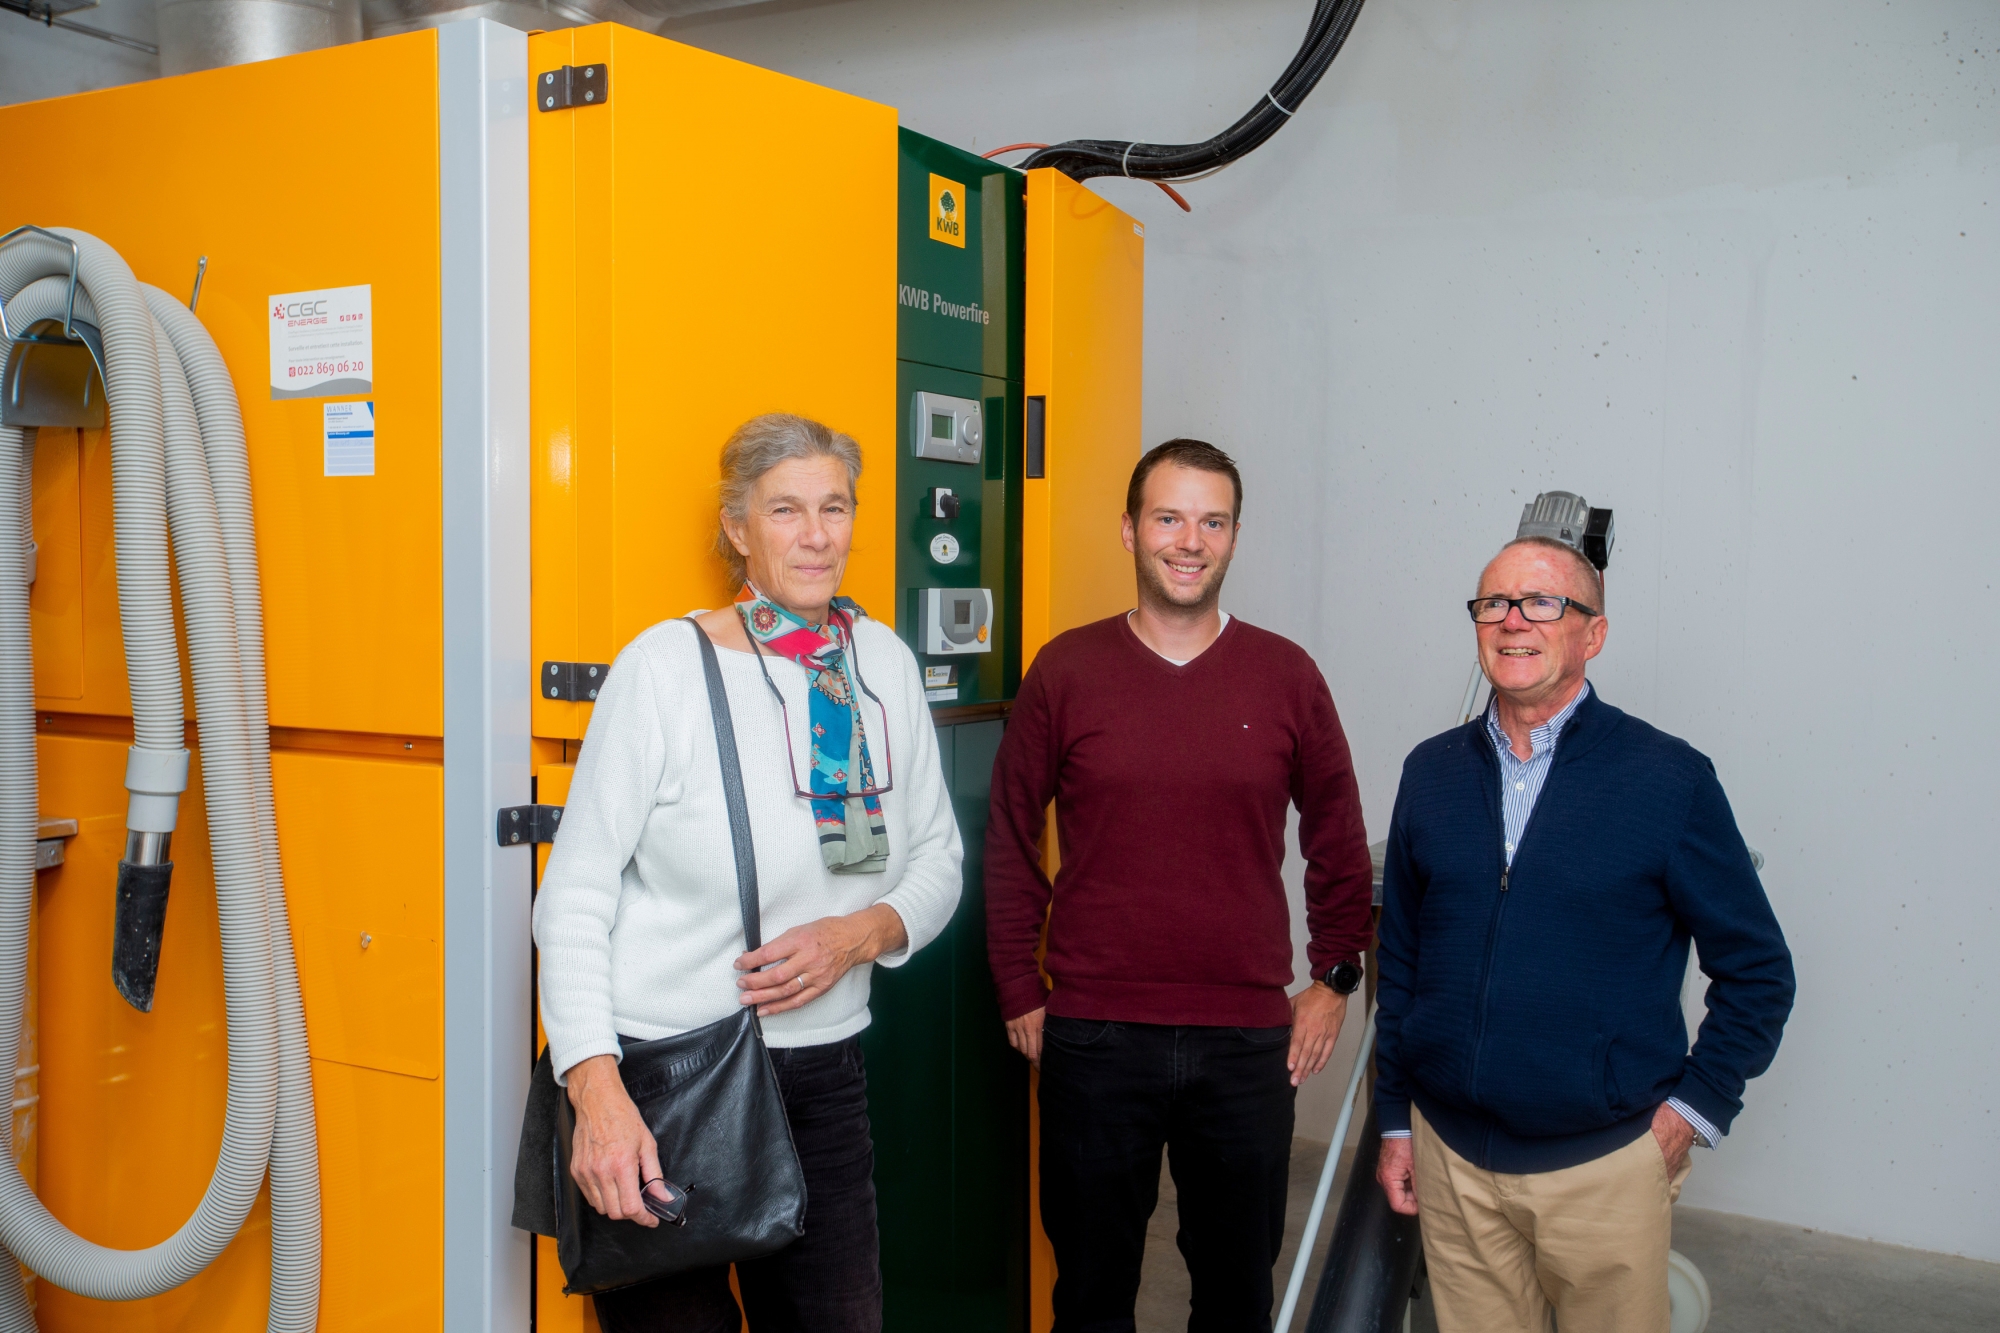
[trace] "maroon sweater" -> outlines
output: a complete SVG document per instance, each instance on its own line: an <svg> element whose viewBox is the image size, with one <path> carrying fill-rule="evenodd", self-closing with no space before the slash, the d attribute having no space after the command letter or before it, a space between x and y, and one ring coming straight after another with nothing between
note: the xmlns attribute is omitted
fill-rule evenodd
<svg viewBox="0 0 2000 1333"><path fill-rule="evenodd" d="M1349 751L1327 685L1312 658L1290 641L1232 618L1214 644L1182 668L1146 648L1121 615L1066 632L1042 649L1024 681L995 763L985 861L989 956L1004 1017L1011 1019L1043 1005L1060 1016L1177 1025L1268 1027L1287 1024L1294 958L1283 878L1288 803L1300 808L1310 966L1316 974L1363 951L1370 938L1371 868ZM1041 866L1038 844L1054 799L1061 863L1053 889ZM1050 994L1034 957L1045 919Z"/></svg>

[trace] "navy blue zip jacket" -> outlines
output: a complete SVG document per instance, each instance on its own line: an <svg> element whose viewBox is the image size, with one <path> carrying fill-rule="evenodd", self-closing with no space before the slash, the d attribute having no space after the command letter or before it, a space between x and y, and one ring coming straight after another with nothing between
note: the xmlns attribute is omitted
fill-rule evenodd
<svg viewBox="0 0 2000 1333"><path fill-rule="evenodd" d="M1382 1131L1408 1130L1412 1100L1452 1150L1483 1168L1512 1174L1562 1169L1612 1152L1646 1132L1658 1104L1677 1096L1725 1133L1739 1110L1744 1084L1771 1064L1795 994L1791 957L1710 761L1695 749L1602 701L1594 688L1560 734L1552 764L1509 868L1504 857L1499 767L1482 717L1422 743L1406 760L1388 838L1378 956L1378 1116ZM1706 1016L1690 1052L1680 998L1691 936L1709 980Z"/></svg>

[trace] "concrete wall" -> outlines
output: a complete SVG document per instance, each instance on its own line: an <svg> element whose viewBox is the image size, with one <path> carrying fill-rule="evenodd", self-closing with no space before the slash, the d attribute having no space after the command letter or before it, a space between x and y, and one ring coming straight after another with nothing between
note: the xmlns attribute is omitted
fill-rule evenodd
<svg viewBox="0 0 2000 1333"><path fill-rule="evenodd" d="M0 11L0 106L49 98L152 78L158 75L157 57L91 36L48 26L13 12ZM131 38L150 46L156 45L154 0L100 0L98 6L60 16L68 21Z"/></svg>
<svg viewBox="0 0 2000 1333"><path fill-rule="evenodd" d="M2000 1260L1999 897L1992 862L2000 737L1989 695L2000 644L1995 506L2000 450L2000 12L1984 2L1649 0L1372 0L1326 82L1285 132L1239 167L1188 190L1196 212L1184 217L1150 186L1113 180L1099 187L1149 226L1147 438L1201 434L1238 454L1250 489L1243 544L1225 604L1310 646L1328 674L1355 746L1373 837L1383 835L1402 755L1451 720L1473 653L1461 599L1536 490L1566 487L1618 510L1609 649L1593 675L1606 696L1713 756L1798 956L1801 998L1783 1049L1721 1151L1699 1157L1690 1202L1865 1237ZM906 124L971 148L1080 136L1202 139L1246 108L1288 59L1310 7L1304 0L1039 0L943 5L927 0L773 4L669 27L672 36L899 105ZM1330 1085L1307 1108L1324 1127Z"/></svg>

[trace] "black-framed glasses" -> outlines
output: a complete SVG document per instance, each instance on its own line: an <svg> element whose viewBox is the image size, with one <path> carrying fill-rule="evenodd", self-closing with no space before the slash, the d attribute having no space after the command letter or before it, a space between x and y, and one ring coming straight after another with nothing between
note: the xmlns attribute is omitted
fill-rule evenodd
<svg viewBox="0 0 2000 1333"><path fill-rule="evenodd" d="M1578 600L1564 596L1546 595L1532 595L1518 598L1485 597L1468 600L1467 607L1473 621L1478 624L1497 624L1505 621L1511 609L1519 609L1524 619L1535 624L1559 621L1570 607L1587 616L1597 616L1600 612Z"/></svg>
<svg viewBox="0 0 2000 1333"><path fill-rule="evenodd" d="M676 1226L685 1226L688 1221L686 1210L693 1187L681 1187L662 1176L642 1182L641 1201L646 1210L657 1218ZM662 1186L662 1195L656 1196L647 1188L655 1184Z"/></svg>
<svg viewBox="0 0 2000 1333"><path fill-rule="evenodd" d="M787 757L794 783L795 795L808 800L841 800L880 796L893 791L893 756L885 705L866 684L860 670L857 637L851 612L836 608L831 614L844 616L846 664L852 685L876 705L883 721L880 734L889 781L881 785L870 785L857 789L834 792L815 792L804 789L799 781L786 700L770 676L764 662L765 655L755 634L746 632L766 684L781 708ZM852 709L855 726L860 727L865 743L866 731L858 705Z"/></svg>

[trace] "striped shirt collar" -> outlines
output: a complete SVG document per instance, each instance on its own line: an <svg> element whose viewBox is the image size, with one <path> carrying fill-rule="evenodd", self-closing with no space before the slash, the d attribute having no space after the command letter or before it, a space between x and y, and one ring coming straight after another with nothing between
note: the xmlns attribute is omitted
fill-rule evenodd
<svg viewBox="0 0 2000 1333"><path fill-rule="evenodd" d="M1529 737L1532 751L1531 759L1545 757L1557 742L1562 731L1592 690L1587 680L1567 705L1542 725L1532 730ZM1501 758L1514 758L1510 740L1498 722L1497 695L1486 711L1486 724L1489 737Z"/></svg>

